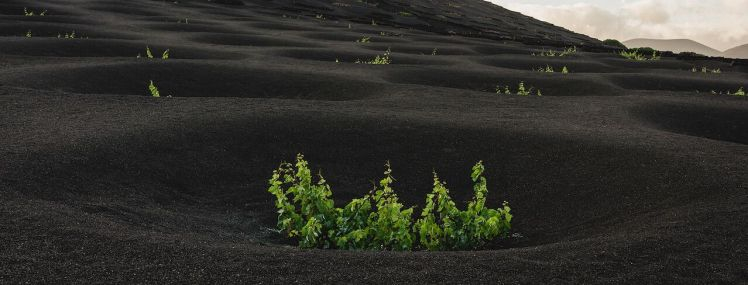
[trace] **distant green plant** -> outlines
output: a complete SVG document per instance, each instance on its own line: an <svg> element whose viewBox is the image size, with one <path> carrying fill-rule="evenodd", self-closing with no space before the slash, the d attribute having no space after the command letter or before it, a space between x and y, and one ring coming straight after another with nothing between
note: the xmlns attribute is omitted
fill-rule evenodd
<svg viewBox="0 0 748 285"><path fill-rule="evenodd" d="M63 35L59 33L58 32L57 38L74 39L77 37L75 30L70 33L66 33Z"/></svg>
<svg viewBox="0 0 748 285"><path fill-rule="evenodd" d="M155 85L153 81L151 80L148 88L152 97L160 97L160 93L158 89Z"/></svg>
<svg viewBox="0 0 748 285"><path fill-rule="evenodd" d="M518 85L517 92L513 93L508 86L496 85L495 90L496 94L504 94L508 95L515 94L521 96L528 96L532 94L535 89L535 88L532 87L528 88L526 87L524 82L522 80ZM536 92L537 97L538 96L542 96L542 92L538 89Z"/></svg>
<svg viewBox="0 0 748 285"><path fill-rule="evenodd" d="M32 38L32 34L31 30L28 30L25 35L26 38Z"/></svg>
<svg viewBox="0 0 748 285"><path fill-rule="evenodd" d="M438 51L437 48L434 48L432 51L431 55L435 55L433 56L437 55Z"/></svg>
<svg viewBox="0 0 748 285"><path fill-rule="evenodd" d="M373 19L371 21L371 25L373 26L377 26L378 25L376 21Z"/></svg>
<svg viewBox="0 0 748 285"><path fill-rule="evenodd" d="M621 51L620 54L623 57L627 59L638 61L646 61L647 57L643 54L639 53L638 50L631 50L629 51Z"/></svg>
<svg viewBox="0 0 748 285"><path fill-rule="evenodd" d="M741 87L734 93L733 94L733 95L738 96L746 96L746 95L745 91L743 87Z"/></svg>
<svg viewBox="0 0 748 285"><path fill-rule="evenodd" d="M371 39L371 37L364 37L355 41L358 43L369 43Z"/></svg>
<svg viewBox="0 0 748 285"><path fill-rule="evenodd" d="M320 20L324 20L325 18L325 16L321 14L317 14L316 16L315 14L315 18Z"/></svg>
<svg viewBox="0 0 748 285"><path fill-rule="evenodd" d="M390 32L381 31L379 34L381 35L379 36L383 36L396 37L394 36L401 37L402 35L402 34Z"/></svg>
<svg viewBox="0 0 748 285"><path fill-rule="evenodd" d="M647 49L641 48L643 49L635 49L620 51L619 55L627 59L637 61L653 61L660 60L661 57L656 50L652 50L651 48ZM651 56L647 57L645 53L647 50L651 50Z"/></svg>
<svg viewBox="0 0 748 285"><path fill-rule="evenodd" d="M564 49L560 54L559 56L563 57L566 56L574 54L578 53L577 52L577 47L575 46L571 47L569 47Z"/></svg>
<svg viewBox="0 0 748 285"><path fill-rule="evenodd" d="M652 52L652 56L651 54L650 60L657 61L655 60L659 60L661 59L661 55L655 50L653 51Z"/></svg>
<svg viewBox="0 0 748 285"><path fill-rule="evenodd" d="M299 246L303 248L334 248L352 250L410 250L415 249L438 250L463 250L476 249L493 240L507 236L511 228L512 215L506 201L502 208L492 209L486 207L487 182L483 174L484 169L481 161L474 166L471 176L474 183L474 197L464 212L456 208L444 183L434 173L434 187L432 193L427 195L426 206L417 222L413 222L413 208L406 208L399 201L391 185L394 181L390 164L385 165L384 177L369 193L358 199L354 199L342 208L335 208L331 189L321 174L315 184L308 164L299 153L295 164L283 163L273 172L268 190L275 198L275 205L278 210L278 229L289 237L298 239Z"/></svg>
<svg viewBox="0 0 748 285"><path fill-rule="evenodd" d="M577 52L577 50L576 46L572 46L574 47L568 47L561 51L557 51L552 49L547 51L544 50L539 53L535 53L531 54L534 56L551 57L563 57L578 53Z"/></svg>
<svg viewBox="0 0 748 285"><path fill-rule="evenodd" d="M521 81L519 84L518 88L517 95L524 96L529 96L531 92L525 88L524 82Z"/></svg>
<svg viewBox="0 0 748 285"><path fill-rule="evenodd" d="M562 69L561 73L564 74L568 74L569 72L568 68L567 68L565 65Z"/></svg>
<svg viewBox="0 0 748 285"><path fill-rule="evenodd" d="M709 92L713 95L723 95L723 94L735 96L747 96L743 87L741 87L736 91L734 93L728 90L729 91L724 92L722 91L718 92L714 90L712 90Z"/></svg>
<svg viewBox="0 0 748 285"><path fill-rule="evenodd" d="M35 16L37 15L41 16L45 16L47 12L47 10L42 11L41 13L37 14L33 11L29 10L25 7L24 8L24 15L27 16Z"/></svg>
<svg viewBox="0 0 748 285"><path fill-rule="evenodd" d="M707 73L720 74L722 73L721 69L718 68L714 69L710 69L706 67L703 67L700 69L701 73ZM698 73L699 71L700 70L696 68L698 67L692 67L691 72L694 73Z"/></svg>
<svg viewBox="0 0 748 285"><path fill-rule="evenodd" d="M555 72L554 68L548 65L544 68L541 67L537 69L535 70L542 73L555 73Z"/></svg>
<svg viewBox="0 0 748 285"><path fill-rule="evenodd" d="M153 59L155 58L153 52L148 45L146 48L146 57L149 59ZM165 60L170 58L170 49L166 49L161 55L161 59ZM139 54L138 53L137 58L141 58L141 54Z"/></svg>
<svg viewBox="0 0 748 285"><path fill-rule="evenodd" d="M497 94L505 94L509 95L513 93L511 91L509 87L509 86L504 85L506 86L497 85L495 88L496 95Z"/></svg>
<svg viewBox="0 0 748 285"><path fill-rule="evenodd" d="M617 47L623 49L627 49L627 48L624 44L617 40L613 39L607 39L603 41L603 44L608 46Z"/></svg>
<svg viewBox="0 0 748 285"><path fill-rule="evenodd" d="M391 50L388 48L382 56L378 55L373 59L369 61L362 61L358 59L354 63L361 64L382 65L386 65L391 64L391 57L390 59Z"/></svg>

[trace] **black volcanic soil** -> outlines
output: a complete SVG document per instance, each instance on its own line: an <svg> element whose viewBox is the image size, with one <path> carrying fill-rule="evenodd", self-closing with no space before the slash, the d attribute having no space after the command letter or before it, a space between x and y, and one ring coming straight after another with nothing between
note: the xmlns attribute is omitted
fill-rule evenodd
<svg viewBox="0 0 748 285"><path fill-rule="evenodd" d="M742 283L748 281L748 106L746 98L710 94L748 87L748 68L743 61L662 59L656 62L630 62L609 52L583 52L564 58L531 56L541 50L572 43L588 50L601 50L599 42L481 2L412 1L412 5L382 0L378 6L351 1L247 1L242 5L219 4L241 1L55 1L5 0L0 5L0 175L0 283L491 283ZM276 215L266 184L273 168L303 152L316 169L322 169L340 203L367 192L387 159L393 163L397 191L406 204L420 205L431 185L432 169L446 180L457 202L470 199L469 169L478 159L486 162L491 206L510 201L515 218L513 231L522 236L475 252L363 252L298 249L273 231ZM544 97L494 94L496 84L515 86L520 82L542 90ZM380 66L351 63L380 55L391 47L393 64ZM135 58L149 46L157 55L169 48L171 60ZM150 98L147 88L150 79L171 98ZM532 68L569 66L570 74L532 72ZM690 73L693 66L723 69L723 74ZM23 7L48 11L48 16L23 17ZM74 31L87 39L58 39L55 35ZM361 37L371 37L371 43L355 43Z"/></svg>

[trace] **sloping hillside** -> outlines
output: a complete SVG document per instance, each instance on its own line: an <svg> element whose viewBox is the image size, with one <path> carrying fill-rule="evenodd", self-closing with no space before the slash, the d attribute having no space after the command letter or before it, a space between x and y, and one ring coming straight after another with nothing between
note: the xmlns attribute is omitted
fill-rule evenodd
<svg viewBox="0 0 748 285"><path fill-rule="evenodd" d="M403 1L393 0L371 1L344 0L336 1L297 0L281 0L261 5L275 7L280 11L285 11L313 16L320 15L333 19L349 20L360 23L370 23L375 20L382 24L399 27L411 28L445 34L478 37L500 40L510 40L528 43L563 46L600 46L600 41L503 8L486 1L462 1L428 0Z"/></svg>
<svg viewBox="0 0 748 285"><path fill-rule="evenodd" d="M633 39L624 42L625 45L630 48L649 47L663 51L671 51L676 53L685 52L693 52L704 55L711 56L722 56L722 52L692 40L686 39L660 40L662 39Z"/></svg>
<svg viewBox="0 0 748 285"><path fill-rule="evenodd" d="M748 44L744 45L742 45L725 51L724 54L725 57L735 58L748 59Z"/></svg>

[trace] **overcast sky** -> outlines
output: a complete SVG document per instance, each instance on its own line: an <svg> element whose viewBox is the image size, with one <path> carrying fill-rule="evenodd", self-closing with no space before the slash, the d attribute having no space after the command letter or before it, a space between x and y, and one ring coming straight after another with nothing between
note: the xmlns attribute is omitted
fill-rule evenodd
<svg viewBox="0 0 748 285"><path fill-rule="evenodd" d="M635 38L677 39L684 38L692 39L717 49L724 50L740 45L748 44L748 0L554 0L488 0L504 7L568 29L600 39L614 38L623 41Z"/></svg>

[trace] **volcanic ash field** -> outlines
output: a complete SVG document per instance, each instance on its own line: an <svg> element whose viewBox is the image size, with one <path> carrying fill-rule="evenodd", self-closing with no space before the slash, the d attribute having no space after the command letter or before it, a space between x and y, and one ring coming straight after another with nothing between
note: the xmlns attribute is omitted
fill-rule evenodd
<svg viewBox="0 0 748 285"><path fill-rule="evenodd" d="M480 1L335 1L164 1L2 0L0 12L0 283L578 283L739 283L748 280L748 106L747 97L726 95L748 85L747 61L665 55L660 60L636 61L625 59L598 41ZM515 238L484 250L468 252L302 250L274 230L278 217L266 183L280 162L292 160L303 152L315 173L321 168L340 205L368 192L389 159L396 179L394 187L403 203L421 208L436 170L460 206L472 196L471 166L481 159L487 168L489 207L511 203ZM390 65L363 64L389 51ZM560 52L575 45L578 51L562 56L545 56L548 51ZM530 96L515 95L521 81L531 92ZM148 88L152 81L162 96L154 99ZM496 94L496 87L509 87L512 94ZM722 73L700 73L702 66ZM550 66L555 72L537 72Z"/></svg>

